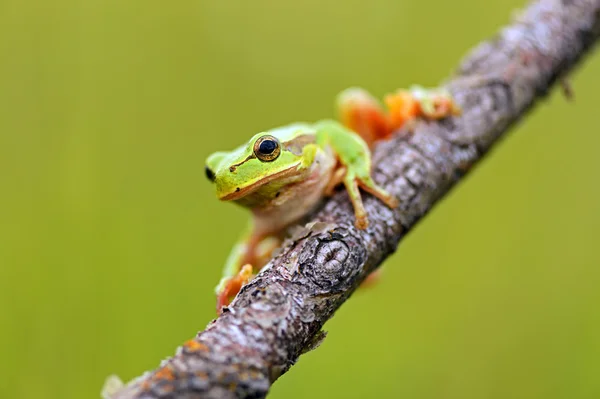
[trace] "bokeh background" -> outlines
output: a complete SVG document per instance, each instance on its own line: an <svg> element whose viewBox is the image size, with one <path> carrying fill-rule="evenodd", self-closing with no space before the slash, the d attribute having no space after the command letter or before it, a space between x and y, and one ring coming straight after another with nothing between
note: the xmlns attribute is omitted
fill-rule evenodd
<svg viewBox="0 0 600 399"><path fill-rule="evenodd" d="M299 119L308 121L332 116L335 93L351 85L362 85L378 95L416 82L433 86L451 72L468 49L507 22L523 0L479 1L354 0L252 1L59 0L47 1L3 0L0 4L0 370L0 398L97 398L106 376L113 372L128 380L155 366L214 317L213 287L220 277L222 264L248 217L247 211L217 201L202 168L208 153L237 146L257 131ZM384 266L384 277L377 287L355 294L326 326L330 334L319 349L302 357L297 365L274 385L270 398L596 398L600 396L600 217L598 95L600 88L600 56L595 55L572 78L577 100L570 104L556 92L501 143L494 152L414 230Z"/></svg>

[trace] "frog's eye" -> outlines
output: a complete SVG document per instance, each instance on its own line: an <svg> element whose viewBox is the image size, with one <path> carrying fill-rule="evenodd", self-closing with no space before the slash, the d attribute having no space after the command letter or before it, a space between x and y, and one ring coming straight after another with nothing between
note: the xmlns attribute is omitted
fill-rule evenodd
<svg viewBox="0 0 600 399"><path fill-rule="evenodd" d="M281 149L279 141L274 136L266 135L261 137L255 142L253 150L256 157L260 160L264 162L268 162L273 161L280 155Z"/></svg>

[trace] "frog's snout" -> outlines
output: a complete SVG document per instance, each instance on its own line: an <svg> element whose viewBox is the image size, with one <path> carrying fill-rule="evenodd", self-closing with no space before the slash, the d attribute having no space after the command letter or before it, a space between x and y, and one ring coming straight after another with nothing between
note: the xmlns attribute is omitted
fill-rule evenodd
<svg viewBox="0 0 600 399"><path fill-rule="evenodd" d="M210 181L214 183L216 178L216 176L214 172L206 165L205 168L205 172L206 176Z"/></svg>

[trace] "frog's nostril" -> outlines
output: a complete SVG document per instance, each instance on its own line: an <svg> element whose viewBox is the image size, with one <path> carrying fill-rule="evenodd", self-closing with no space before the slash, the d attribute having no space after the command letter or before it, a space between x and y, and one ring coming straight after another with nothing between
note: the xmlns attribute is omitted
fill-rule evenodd
<svg viewBox="0 0 600 399"><path fill-rule="evenodd" d="M206 176L211 182L214 182L216 177L213 171L207 166L205 166L205 170Z"/></svg>

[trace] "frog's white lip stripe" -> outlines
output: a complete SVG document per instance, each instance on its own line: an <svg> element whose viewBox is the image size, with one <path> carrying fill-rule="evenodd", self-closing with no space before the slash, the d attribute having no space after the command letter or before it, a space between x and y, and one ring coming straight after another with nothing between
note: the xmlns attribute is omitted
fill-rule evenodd
<svg viewBox="0 0 600 399"><path fill-rule="evenodd" d="M232 192L219 197L220 200L224 201L235 200L240 198L255 190L261 186L272 181L292 175L296 172L297 168L300 164L296 163L288 168L264 178L257 181L245 187L241 188L237 188Z"/></svg>

